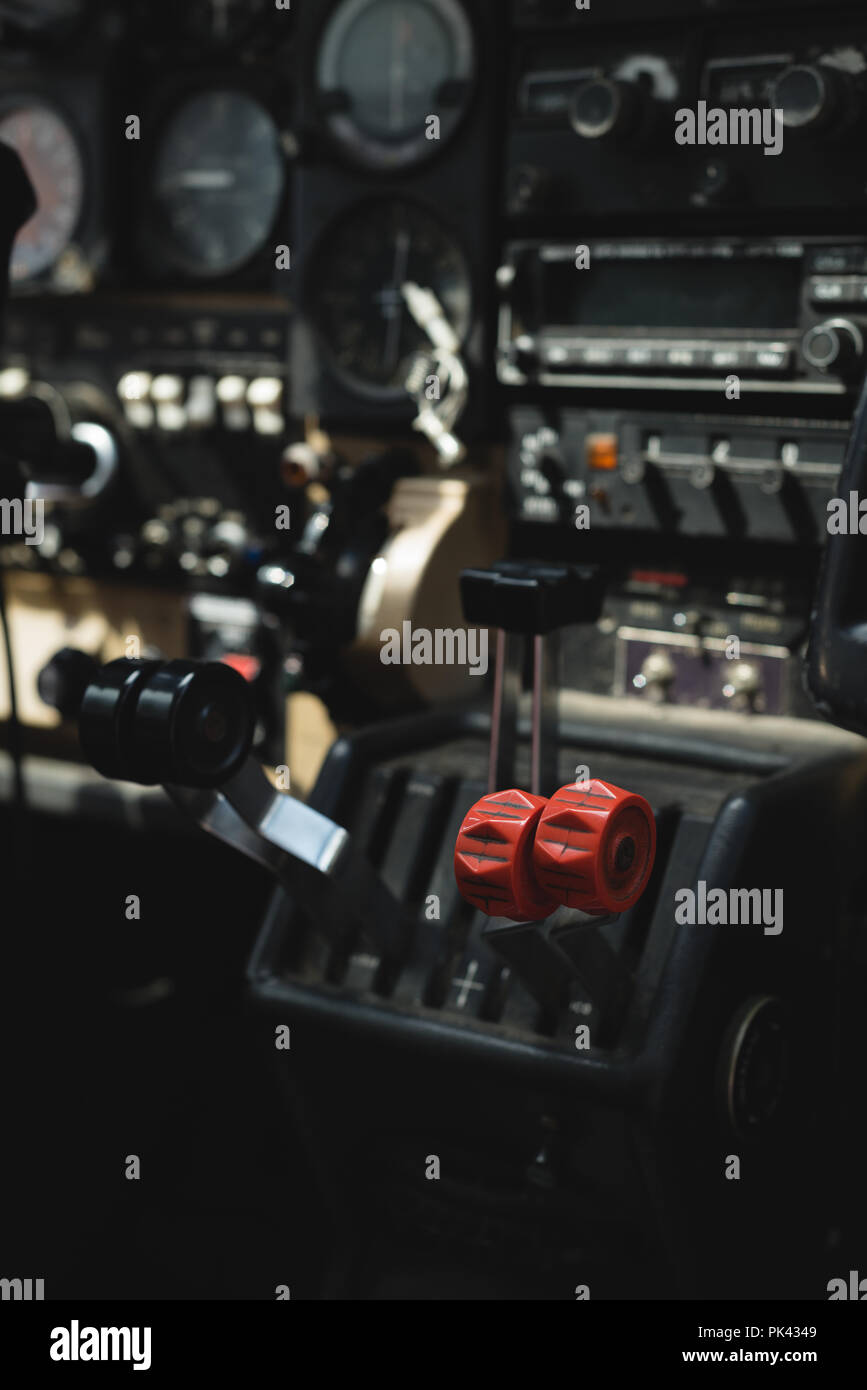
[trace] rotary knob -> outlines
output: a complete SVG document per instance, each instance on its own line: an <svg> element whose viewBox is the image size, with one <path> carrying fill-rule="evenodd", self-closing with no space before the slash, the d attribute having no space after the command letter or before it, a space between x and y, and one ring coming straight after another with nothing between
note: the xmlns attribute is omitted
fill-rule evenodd
<svg viewBox="0 0 867 1390"><path fill-rule="evenodd" d="M641 671L633 683L638 690L646 690L650 698L659 702L666 701L677 674L672 658L667 652L658 650L650 653L643 662Z"/></svg>
<svg viewBox="0 0 867 1390"><path fill-rule="evenodd" d="M596 915L622 912L633 906L645 889L654 863L656 844L655 820L649 804L640 796L604 782L595 780L565 786L553 795L539 817L532 856L538 888L564 906Z"/></svg>
<svg viewBox="0 0 867 1390"><path fill-rule="evenodd" d="M845 104L845 80L840 73L828 67L806 64L796 64L785 68L773 84L771 107L782 111L782 121L785 129L814 133L833 123Z"/></svg>
<svg viewBox="0 0 867 1390"><path fill-rule="evenodd" d="M850 375L858 365L863 355L864 345L861 331L855 324L845 319L832 319L812 327L805 335L802 346L803 357L811 367L824 372L832 370L840 376Z"/></svg>
<svg viewBox="0 0 867 1390"><path fill-rule="evenodd" d="M626 137L634 133L646 103L642 101L643 92L635 84L602 77L597 77L582 82L572 96L569 109L569 119L575 133L584 139L593 140Z"/></svg>
<svg viewBox="0 0 867 1390"><path fill-rule="evenodd" d="M740 661L735 664L723 686L723 696L737 709L749 711L758 707L762 693L762 672L760 666L755 662Z"/></svg>
<svg viewBox="0 0 867 1390"><path fill-rule="evenodd" d="M522 921L542 920L559 906L556 899L545 896L536 883L533 868L533 841L537 823L547 804L545 799L516 789L486 795L473 806L463 821L456 843L455 874L462 897L488 915Z"/></svg>

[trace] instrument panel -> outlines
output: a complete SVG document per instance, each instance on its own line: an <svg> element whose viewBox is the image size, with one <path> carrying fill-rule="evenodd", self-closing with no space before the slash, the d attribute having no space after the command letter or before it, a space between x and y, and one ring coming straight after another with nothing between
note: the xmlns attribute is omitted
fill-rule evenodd
<svg viewBox="0 0 867 1390"><path fill-rule="evenodd" d="M249 270L286 208L291 162L292 16L263 3L238 5L229 0L187 6L176 25L172 6L90 4L44 0L35 8L5 4L0 12L0 29L6 41L0 61L0 137L19 151L37 189L41 209L19 236L13 279L32 294L128 290L154 283L217 284ZM261 288L269 284L259 265L253 278ZM80 262L77 275L69 273L72 260Z"/></svg>
<svg viewBox="0 0 867 1390"><path fill-rule="evenodd" d="M479 61L482 6L457 0L345 0L293 13L290 7L202 0L175 17L172 5L63 5L69 45L61 64L57 46L61 11L47 4L25 21L17 8L2 16L14 45L0 65L0 136L18 149L40 190L40 210L17 241L11 337L26 355L48 336L49 302L58 295L85 294L96 340L116 356L115 310L125 296L221 295L220 320L238 318L226 334L238 349L231 375L258 376L245 367L247 295L265 296L290 337L290 401L297 419L314 413L334 424L405 429L417 407L409 383L433 341L406 298L406 285L420 284L466 362L443 377L461 382L471 373L465 428L479 432L490 375L486 360L492 289L480 279L480 264L493 254L491 197L497 173L491 145L494 119ZM130 360L122 348L114 386L143 362ZM178 364L163 353L148 366L155 379ZM16 57L32 49L25 85ZM153 335L142 323L136 341L143 347ZM138 429L149 411L126 412ZM42 320L38 303L25 313L22 298L45 302Z"/></svg>
<svg viewBox="0 0 867 1390"><path fill-rule="evenodd" d="M544 2L501 9L485 0L332 0L318 7L206 0L191 4L44 1L1 8L0 137L19 148L38 188L40 207L16 245L7 340L9 365L64 393L67 380L96 386L103 414L141 450L145 514L109 540L110 565L163 574L165 555L197 574L200 562L177 540L153 547L180 479L197 478L195 493L239 507L256 490L257 531L297 470L283 455L313 426L349 438L432 446L437 463L491 443L503 445L504 508L527 548L573 547L582 514L593 517L584 549L641 536L650 550L667 539L807 545L813 560L867 341L859 209L836 206L833 224L816 228L817 169L831 171L836 201L863 125L864 45L843 6L825 37L794 11L768 66L770 21L725 10L725 21L673 0L635 38L627 34L630 0L579 17ZM784 107L783 151L682 150L666 127L678 103L766 96L777 90ZM806 119L799 105L805 84L841 115ZM262 452L255 487L235 461L241 443ZM718 168L698 190L695 171L710 152ZM214 565L238 579L239 561L221 554ZM70 564L89 567L77 540Z"/></svg>

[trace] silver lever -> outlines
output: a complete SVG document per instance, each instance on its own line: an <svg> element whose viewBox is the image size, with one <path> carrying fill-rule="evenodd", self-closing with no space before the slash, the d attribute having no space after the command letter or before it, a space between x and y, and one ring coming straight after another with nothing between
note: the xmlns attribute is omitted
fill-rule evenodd
<svg viewBox="0 0 867 1390"><path fill-rule="evenodd" d="M358 851L349 832L319 812L273 788L256 760L248 758L237 773L218 789L193 789L167 784L164 789L172 801L206 831L267 869L307 907L315 910L331 922L336 939L343 941L358 926L368 944L388 961L399 959L409 946L410 918L363 854Z"/></svg>

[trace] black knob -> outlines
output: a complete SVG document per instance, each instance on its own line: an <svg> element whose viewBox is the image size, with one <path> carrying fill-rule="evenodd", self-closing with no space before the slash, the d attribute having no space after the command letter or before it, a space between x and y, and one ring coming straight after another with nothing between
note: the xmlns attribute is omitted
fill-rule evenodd
<svg viewBox="0 0 867 1390"><path fill-rule="evenodd" d="M204 789L219 786L237 772L250 751L256 721L249 688L241 676L226 664L183 661L157 662L120 659L100 668L88 685L81 703L78 732L83 753L103 776L150 785L165 783Z"/></svg>
<svg viewBox="0 0 867 1390"><path fill-rule="evenodd" d="M569 112L571 125L581 138L594 140L619 137L631 134L637 123L641 105L639 90L635 85L607 78L594 78L581 83L571 99Z"/></svg>
<svg viewBox="0 0 867 1390"><path fill-rule="evenodd" d="M44 703L59 711L65 719L77 716L86 687L99 671L98 663L93 657L77 649L65 648L57 652L40 672L37 678L37 689L40 697Z"/></svg>
<svg viewBox="0 0 867 1390"><path fill-rule="evenodd" d="M802 346L803 358L815 369L825 372L832 370L842 376L850 375L858 366L863 355L864 345L861 331L856 325L845 319L833 319L812 327L805 335Z"/></svg>
<svg viewBox="0 0 867 1390"><path fill-rule="evenodd" d="M813 65L800 64L787 67L773 83L771 107L782 110L782 120L786 130L818 132L831 123L839 113L843 96L843 80L839 73L827 68Z"/></svg>

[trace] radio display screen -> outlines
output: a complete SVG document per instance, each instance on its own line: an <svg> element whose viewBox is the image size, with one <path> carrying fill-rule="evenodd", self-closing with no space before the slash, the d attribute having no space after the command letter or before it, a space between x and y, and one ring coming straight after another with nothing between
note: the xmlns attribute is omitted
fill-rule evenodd
<svg viewBox="0 0 867 1390"><path fill-rule="evenodd" d="M535 328L587 327L662 329L755 329L778 330L798 325L802 264L799 258L722 259L701 257L675 260L593 259L587 269L577 269L572 260L537 262L535 269L540 278L538 302L541 312Z"/></svg>

